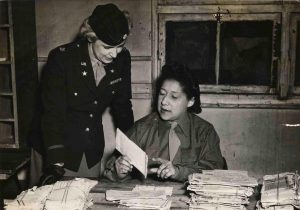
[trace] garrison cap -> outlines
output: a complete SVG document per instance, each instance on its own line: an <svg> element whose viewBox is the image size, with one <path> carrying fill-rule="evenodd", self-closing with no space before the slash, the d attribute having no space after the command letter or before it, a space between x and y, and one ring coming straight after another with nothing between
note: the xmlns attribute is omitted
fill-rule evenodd
<svg viewBox="0 0 300 210"><path fill-rule="evenodd" d="M129 33L129 29L128 22L123 12L119 10L117 6L111 3L110 4L100 5L97 6L94 10L92 14L89 18L89 23L91 27L96 34L99 39L105 43L112 46L115 46L121 43L125 40Z"/></svg>

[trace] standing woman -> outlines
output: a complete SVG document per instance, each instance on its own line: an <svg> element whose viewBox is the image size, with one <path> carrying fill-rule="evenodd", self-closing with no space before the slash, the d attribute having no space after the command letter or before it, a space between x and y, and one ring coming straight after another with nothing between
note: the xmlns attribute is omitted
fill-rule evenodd
<svg viewBox="0 0 300 210"><path fill-rule="evenodd" d="M54 181L61 177L64 172L66 176L98 177L100 173L100 164L105 145L102 121L102 114L107 107L111 107L111 111L115 126L124 131L128 130L133 124L133 116L131 100L131 59L129 51L124 47L129 31L128 22L124 14L113 4L97 5L90 17L88 17L83 23L80 29L80 38L71 43L60 46L52 50L49 54L47 64L43 72L41 81L43 110L42 121L42 134L47 153L46 179Z"/></svg>

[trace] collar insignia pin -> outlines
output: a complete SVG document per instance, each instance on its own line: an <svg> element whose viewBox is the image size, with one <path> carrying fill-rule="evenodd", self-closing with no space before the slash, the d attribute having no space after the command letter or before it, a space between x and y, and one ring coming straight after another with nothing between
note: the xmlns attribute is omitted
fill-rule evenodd
<svg viewBox="0 0 300 210"><path fill-rule="evenodd" d="M125 40L127 38L127 34L124 34L123 36L123 40Z"/></svg>
<svg viewBox="0 0 300 210"><path fill-rule="evenodd" d="M86 62L81 62L82 67L83 66L86 66Z"/></svg>
<svg viewBox="0 0 300 210"><path fill-rule="evenodd" d="M85 71L83 71L82 74L83 76L87 76L87 72Z"/></svg>

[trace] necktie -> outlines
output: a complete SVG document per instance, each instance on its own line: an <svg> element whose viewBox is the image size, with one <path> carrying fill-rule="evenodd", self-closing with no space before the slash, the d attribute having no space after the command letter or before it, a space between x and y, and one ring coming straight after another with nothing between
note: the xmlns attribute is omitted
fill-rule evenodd
<svg viewBox="0 0 300 210"><path fill-rule="evenodd" d="M180 145L180 141L174 129L176 128L177 124L178 123L174 122L171 125L171 126L169 134L169 149L170 161L174 161L173 160L177 152Z"/></svg>
<svg viewBox="0 0 300 210"><path fill-rule="evenodd" d="M105 70L102 63L100 61L98 62L94 65L94 74L97 87L98 85L101 80L105 75L105 73L106 75Z"/></svg>

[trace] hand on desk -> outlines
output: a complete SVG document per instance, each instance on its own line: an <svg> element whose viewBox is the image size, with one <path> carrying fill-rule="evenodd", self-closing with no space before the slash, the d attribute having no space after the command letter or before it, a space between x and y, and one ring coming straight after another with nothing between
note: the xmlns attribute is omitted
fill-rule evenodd
<svg viewBox="0 0 300 210"><path fill-rule="evenodd" d="M171 161L162 159L160 158L150 158L151 164L149 165L150 169L148 170L148 174L157 174L157 177L163 179L174 178L176 177L178 173L178 169L173 165ZM115 167L117 175L120 179L124 178L125 177L131 172L132 172L133 166L131 163L130 159L126 156L121 156L116 159L115 163Z"/></svg>
<svg viewBox="0 0 300 210"><path fill-rule="evenodd" d="M130 159L126 156L120 156L120 157L116 159L115 163L115 167L117 174L120 179L125 178L123 177L127 176L127 174L131 172L133 168L133 164L132 166Z"/></svg>
<svg viewBox="0 0 300 210"><path fill-rule="evenodd" d="M154 161L160 164L157 168L150 168L149 172L152 173L156 173L158 178L165 179L170 178L174 178L176 177L178 173L178 169L175 167L174 166L171 161L162 159L160 158L152 158L152 161Z"/></svg>
<svg viewBox="0 0 300 210"><path fill-rule="evenodd" d="M59 165L53 164L47 164L47 168L46 166L44 173L40 179L39 182L38 186L48 185L51 184L55 183L55 182L60 180L63 176L65 172L64 167Z"/></svg>

